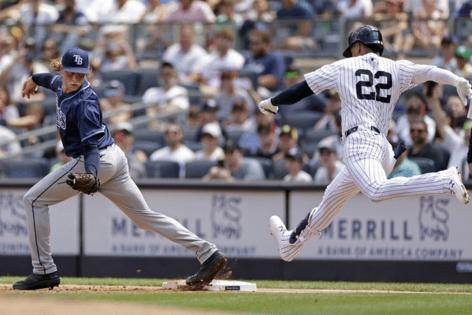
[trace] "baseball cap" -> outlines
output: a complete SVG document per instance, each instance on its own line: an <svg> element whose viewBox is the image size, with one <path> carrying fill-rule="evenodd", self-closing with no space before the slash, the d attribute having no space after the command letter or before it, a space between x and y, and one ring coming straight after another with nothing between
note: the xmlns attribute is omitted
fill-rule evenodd
<svg viewBox="0 0 472 315"><path fill-rule="evenodd" d="M289 125L283 125L280 132L280 137L282 137L284 135L288 135L295 140L298 140L298 132L296 128L292 127Z"/></svg>
<svg viewBox="0 0 472 315"><path fill-rule="evenodd" d="M61 62L65 72L80 73L85 74L89 73L89 57L87 52L79 48L71 48L66 51L62 57Z"/></svg>
<svg viewBox="0 0 472 315"><path fill-rule="evenodd" d="M319 151L326 150L336 153L336 144L334 140L335 139L328 138L324 138L326 139L321 140L318 145L318 149Z"/></svg>
<svg viewBox="0 0 472 315"><path fill-rule="evenodd" d="M122 131L127 133L130 134L133 132L133 127L131 123L127 122L121 122L116 124L114 130L117 131Z"/></svg>
<svg viewBox="0 0 472 315"><path fill-rule="evenodd" d="M219 107L215 100L211 99L210 98L203 106L202 111L218 111L219 109Z"/></svg>
<svg viewBox="0 0 472 315"><path fill-rule="evenodd" d="M288 159L294 160L298 162L303 162L303 155L301 151L296 148L292 148L286 153L285 158Z"/></svg>
<svg viewBox="0 0 472 315"><path fill-rule="evenodd" d="M472 51L467 47L462 45L458 47L457 47L455 52L455 56L458 57L468 60L469 60L472 55Z"/></svg>
<svg viewBox="0 0 472 315"><path fill-rule="evenodd" d="M105 89L104 94L105 97L110 97L122 95L124 94L125 87L124 86L120 81L116 80L111 80L113 81L108 82Z"/></svg>
<svg viewBox="0 0 472 315"><path fill-rule="evenodd" d="M204 125L202 129L202 136L205 135L209 135L213 137L214 138L220 138L221 134L221 130L219 126L215 123L208 123Z"/></svg>

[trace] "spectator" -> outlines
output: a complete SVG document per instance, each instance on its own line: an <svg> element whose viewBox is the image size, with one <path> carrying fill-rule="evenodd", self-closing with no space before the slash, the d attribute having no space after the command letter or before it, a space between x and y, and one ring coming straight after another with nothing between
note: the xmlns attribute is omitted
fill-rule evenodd
<svg viewBox="0 0 472 315"><path fill-rule="evenodd" d="M64 8L59 12L59 16L56 22L51 28L52 32L54 32L54 39L61 44L60 51L57 56L61 56L69 47L77 47L81 36L85 35L90 29L87 18L83 12L77 10L76 4L76 0L63 0Z"/></svg>
<svg viewBox="0 0 472 315"><path fill-rule="evenodd" d="M219 118L223 119L228 117L231 113L234 104L241 100L245 102L248 107L249 112L253 112L255 108L254 100L248 92L248 90L241 87L237 85L236 78L237 75L236 72L230 71L223 71L221 74L221 85L219 89L219 93L215 97L215 101L219 107Z"/></svg>
<svg viewBox="0 0 472 315"><path fill-rule="evenodd" d="M257 151L260 147L259 137L257 133L257 128L262 125L265 126L271 126L269 127L275 126L275 120L274 115L265 115L261 113L258 109L255 113L256 129L248 131L242 134L238 142L239 146L246 154L251 155L255 155ZM278 131L276 128L276 134Z"/></svg>
<svg viewBox="0 0 472 315"><path fill-rule="evenodd" d="M277 153L278 149L278 144L275 132L275 126L265 125L261 125L257 127L257 131L259 138L260 147L254 156L262 158L271 159Z"/></svg>
<svg viewBox="0 0 472 315"><path fill-rule="evenodd" d="M116 124L112 135L116 143L121 149L124 152L128 162L128 166L130 175L133 179L142 178L146 176L144 164L147 160L147 156L143 151L134 149L134 144L133 127L130 123L126 122L121 122Z"/></svg>
<svg viewBox="0 0 472 315"><path fill-rule="evenodd" d="M360 19L371 16L373 12L373 6L371 0L341 0L338 4L337 9L342 18L347 19L351 19L353 20Z"/></svg>
<svg viewBox="0 0 472 315"><path fill-rule="evenodd" d="M113 9L115 0L77 0L76 2L77 10L84 13L87 19L91 23L98 23L102 22L104 17L108 17Z"/></svg>
<svg viewBox="0 0 472 315"><path fill-rule="evenodd" d="M153 152L150 157L150 161L164 160L177 161L180 165L180 176L183 177L184 173L184 167L185 163L189 161L194 160L195 156L193 151L183 144L184 137L183 132L180 126L176 124L169 124L165 132L165 136L166 146Z"/></svg>
<svg viewBox="0 0 472 315"><path fill-rule="evenodd" d="M459 97L456 95L451 95L447 97L445 109L450 119L449 125L455 130L457 129L462 130L464 123L467 118L467 111Z"/></svg>
<svg viewBox="0 0 472 315"><path fill-rule="evenodd" d="M400 138L400 139L404 141L406 146L411 146L412 142L409 131L411 122L417 120L424 120L427 126L428 142L432 142L435 135L436 125L433 119L426 115L427 111L427 106L426 101L422 95L416 93L408 96L406 102L406 109L407 113L399 117L397 121L397 132Z"/></svg>
<svg viewBox="0 0 472 315"><path fill-rule="evenodd" d="M443 19L447 19L449 16L449 0L404 0L403 10L406 12L415 16L419 15L424 13L425 9L429 6L429 7L434 6L435 11L435 15L439 18Z"/></svg>
<svg viewBox="0 0 472 315"><path fill-rule="evenodd" d="M68 162L71 158L65 154L64 148L63 144L61 140L58 140L56 144L55 153L55 162L51 165L50 169L50 173L61 167Z"/></svg>
<svg viewBox="0 0 472 315"><path fill-rule="evenodd" d="M325 102L324 98L320 95L313 94L303 99L296 103L289 106L281 106L279 109L281 115L286 116L293 112L304 111L304 110L320 112L324 111L325 107ZM284 79L284 86L287 87L291 86L304 80L304 75L300 69L291 65L287 67L285 72Z"/></svg>
<svg viewBox="0 0 472 315"><path fill-rule="evenodd" d="M455 58L457 66L457 69L455 73L459 76L463 77L470 81L471 79L472 81L472 67L470 63L470 58L472 54L472 50L469 48L465 46L458 46L455 52Z"/></svg>
<svg viewBox="0 0 472 315"><path fill-rule="evenodd" d="M96 58L99 58L95 62L99 64L99 68L102 72L119 70L134 69L137 67L136 59L128 42L125 38L123 33L119 32L106 34L104 42L98 45L96 52Z"/></svg>
<svg viewBox="0 0 472 315"><path fill-rule="evenodd" d="M440 47L441 39L448 29L444 20L445 17L437 5L436 0L422 0L421 2L422 8L416 11L413 11L413 19L411 25L411 34L407 35L403 48L403 52L408 52L412 50L414 46L418 46L423 49L437 49ZM415 1L417 4L421 1Z"/></svg>
<svg viewBox="0 0 472 315"><path fill-rule="evenodd" d="M315 123L314 129L319 130L327 130L337 132L338 130L336 119L340 115L341 105L341 101L338 93L334 90L329 90L326 94L326 104L324 114L322 118Z"/></svg>
<svg viewBox="0 0 472 315"><path fill-rule="evenodd" d="M269 91L269 93L279 90L283 87L283 82L286 66L283 57L279 54L272 51L271 37L271 33L254 30L249 34L250 54L246 61L245 68L250 71L257 73L257 81L258 87Z"/></svg>
<svg viewBox="0 0 472 315"><path fill-rule="evenodd" d="M189 110L187 114L187 120L184 128L187 128L187 131L192 132L196 132L202 128L203 123L201 110L199 106L197 105L192 105Z"/></svg>
<svg viewBox="0 0 472 315"><path fill-rule="evenodd" d="M219 123L218 113L220 108L219 105L213 100L211 99L204 103L204 104L202 108L202 121L203 125L210 123L214 123L220 127L220 130L224 136L226 134Z"/></svg>
<svg viewBox="0 0 472 315"><path fill-rule="evenodd" d="M178 80L177 73L172 63L164 62L160 66L158 82L159 87L152 87L146 90L142 99L145 104L153 106L147 108L146 113L148 117L155 117L160 113L176 113L174 114L182 113L188 110L190 106L189 101L188 92L186 88L178 85Z"/></svg>
<svg viewBox="0 0 472 315"><path fill-rule="evenodd" d="M421 173L421 171L417 163L408 158L408 156L406 152L405 152L398 157L396 162L395 167L392 172L388 175L388 178L401 177L410 177L418 175L422 174Z"/></svg>
<svg viewBox="0 0 472 315"><path fill-rule="evenodd" d="M0 158L3 158L7 157L12 158L16 158L20 156L22 150L21 146L19 142L16 138L16 135L9 129L5 127L0 125Z"/></svg>
<svg viewBox="0 0 472 315"><path fill-rule="evenodd" d="M205 49L194 43L195 34L192 25L182 25L180 29L179 38L179 42L173 44L166 49L163 56L163 61L173 64L177 71L181 83L190 84L194 82L195 78L207 61L208 55Z"/></svg>
<svg viewBox="0 0 472 315"><path fill-rule="evenodd" d="M296 128L288 125L282 125L279 136L278 151L276 154L274 154L272 159L275 161L284 159L290 150L298 150L298 132Z"/></svg>
<svg viewBox="0 0 472 315"><path fill-rule="evenodd" d="M232 25L236 28L239 28L242 24L244 20L242 15L238 12L237 12L235 8L236 0L221 0L215 9L216 15L216 24L228 24Z"/></svg>
<svg viewBox="0 0 472 315"><path fill-rule="evenodd" d="M225 128L227 132L245 132L255 130L255 123L254 119L250 116L248 107L244 99L240 99L235 101L230 115L225 122Z"/></svg>
<svg viewBox="0 0 472 315"><path fill-rule="evenodd" d="M39 53L42 46L42 44L47 37L48 33L48 25L51 25L57 21L59 15L56 8L42 0L25 0L14 17L20 21L25 31L25 38L34 38L35 48L34 52Z"/></svg>
<svg viewBox="0 0 472 315"><path fill-rule="evenodd" d="M266 32L270 30L271 23L275 20L276 16L275 12L271 8L268 0L253 0L251 8L246 14L243 24L239 30L239 36L242 40L243 48L248 50L249 46L249 41L248 34L250 34L252 30L257 30Z"/></svg>
<svg viewBox="0 0 472 315"><path fill-rule="evenodd" d="M48 38L44 43L42 50L42 59L41 63L43 67L47 68L52 72L54 72L54 70L51 66L52 61L60 58L61 54L59 50L58 43L57 41L51 38Z"/></svg>
<svg viewBox="0 0 472 315"><path fill-rule="evenodd" d="M434 171L446 170L449 158L449 154L447 151L437 144L428 142L428 131L427 126L424 120L419 119L410 123L410 133L412 141L412 145L408 150L408 157L413 158L417 157L430 159L434 161Z"/></svg>
<svg viewBox="0 0 472 315"><path fill-rule="evenodd" d="M203 68L201 73L203 82L216 90L220 87L220 79L223 71L238 71L244 66L244 57L238 52L232 48L234 44L234 33L230 30L225 28L218 31L215 36L215 49L209 56L207 64Z"/></svg>
<svg viewBox="0 0 472 315"><path fill-rule="evenodd" d="M289 28L289 34L284 39L282 46L284 48L294 50L300 50L313 49L316 45L313 36L313 25L312 21L314 16L312 8L301 0L281 0L281 7L277 12L277 21L285 21L278 27ZM276 31L281 35L280 34L280 30Z"/></svg>
<svg viewBox="0 0 472 315"><path fill-rule="evenodd" d="M19 113L18 109L11 101L10 96L8 90L5 85L1 85L3 86L0 86L0 125L9 126L9 122L15 120L19 118Z"/></svg>
<svg viewBox="0 0 472 315"><path fill-rule="evenodd" d="M447 167L454 166L458 168L465 180L472 178L467 163L467 156L469 140L471 135L472 124L470 120L466 120L463 124L461 129L456 131L450 125L451 121L451 117L448 117L445 112L441 107L440 100L440 88L438 85L433 91L429 104L438 127L438 131L443 140L442 146L449 152L450 156ZM461 105L463 107L462 102Z"/></svg>
<svg viewBox="0 0 472 315"><path fill-rule="evenodd" d="M285 157L286 163L286 167L288 171L288 174L284 176L283 180L290 182L302 182L309 183L313 181L312 176L303 170L304 158L302 153L295 149L296 150L291 150L287 153Z"/></svg>
<svg viewBox="0 0 472 315"><path fill-rule="evenodd" d="M257 161L252 159L243 157L240 147L236 144L228 140L224 147L225 159L224 165L212 167L209 172L205 177L206 180L221 179L228 181L237 180L261 180L266 179L261 165Z"/></svg>
<svg viewBox="0 0 472 315"><path fill-rule="evenodd" d="M433 64L437 66L448 70L454 73L457 73L457 65L455 57L455 53L457 45L454 40L452 36L444 36L441 41L440 50L440 55L436 56L434 60L433 59Z"/></svg>
<svg viewBox="0 0 472 315"><path fill-rule="evenodd" d="M125 92L125 87L120 81L116 80L112 80L106 84L104 95L105 96L101 101L101 106L105 117L110 124L116 124L126 122L128 122L132 116L132 109L131 105L127 103L123 100Z"/></svg>
<svg viewBox="0 0 472 315"><path fill-rule="evenodd" d="M170 11L166 19L166 22L181 23L193 23L197 22L208 23L214 23L216 19L215 15L212 10L210 6L204 1L196 0L179 0L179 5L175 7L172 11Z"/></svg>
<svg viewBox="0 0 472 315"><path fill-rule="evenodd" d="M339 161L336 153L337 145L337 141L334 141L334 139L328 139L320 141L318 148L320 159L320 165L316 172L314 179L314 184L324 186L328 185L341 170L343 166L343 163Z"/></svg>
<svg viewBox="0 0 472 315"><path fill-rule="evenodd" d="M100 21L106 23L129 24L138 23L140 19L143 15L146 9L146 8L142 1L136 0L115 0L108 14L103 16Z"/></svg>
<svg viewBox="0 0 472 315"><path fill-rule="evenodd" d="M374 3L374 13L373 18L380 30L382 28L383 42L385 47L384 51L388 51L396 54L401 51L405 33L408 28L408 15L403 10L403 6L404 0L382 0Z"/></svg>
<svg viewBox="0 0 472 315"><path fill-rule="evenodd" d="M174 10L174 6L177 5L173 2L167 3L163 3L159 0L148 0L146 9L141 17L140 22L151 24L160 23L165 21L170 10Z"/></svg>
<svg viewBox="0 0 472 315"><path fill-rule="evenodd" d="M222 136L220 126L214 123L207 123L202 129L201 142L203 146L203 149L195 153L195 159L200 160L207 160L216 161L224 159L224 154L223 150L219 145Z"/></svg>

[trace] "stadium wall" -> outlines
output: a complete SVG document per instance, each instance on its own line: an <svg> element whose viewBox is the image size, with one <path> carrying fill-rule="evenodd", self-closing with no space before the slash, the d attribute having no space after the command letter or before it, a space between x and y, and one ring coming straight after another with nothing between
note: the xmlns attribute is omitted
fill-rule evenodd
<svg viewBox="0 0 472 315"><path fill-rule="evenodd" d="M276 247L269 234L268 217L276 213L293 226L315 205L321 200L323 188L310 185L290 184L281 182L247 183L203 183L199 181L141 181L140 186L151 208L174 217L197 234L219 246L230 258L234 278L262 279L339 280L370 281L472 282L472 245L470 238L471 209L458 203L452 196L429 196L398 199L375 204L360 194L349 202L323 234L308 244L296 261L287 264L278 259ZM73 276L152 277L184 277L196 270L199 266L191 253L157 235L140 230L110 202L98 194L92 197L78 196L51 207L51 240L54 256L62 274ZM33 183L27 181L9 182L0 183L0 275L27 275L31 269L22 196Z"/></svg>

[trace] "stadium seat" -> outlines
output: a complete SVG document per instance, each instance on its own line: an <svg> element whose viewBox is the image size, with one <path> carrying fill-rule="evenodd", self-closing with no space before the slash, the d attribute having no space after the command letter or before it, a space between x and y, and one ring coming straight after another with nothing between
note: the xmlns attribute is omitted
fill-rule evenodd
<svg viewBox="0 0 472 315"><path fill-rule="evenodd" d="M436 171L435 163L432 159L419 157L407 157L411 160L417 163L420 169L422 174Z"/></svg>
<svg viewBox="0 0 472 315"><path fill-rule="evenodd" d="M301 111L292 113L286 116L282 119L283 124L287 124L294 127L304 130L312 128L315 124L323 115L323 113L310 111Z"/></svg>
<svg viewBox="0 0 472 315"><path fill-rule="evenodd" d="M161 144L158 143L154 141L136 141L133 146L135 150L139 150L143 151L146 155L148 157L155 151L161 148L162 147Z"/></svg>
<svg viewBox="0 0 472 315"><path fill-rule="evenodd" d="M193 160L195 161L190 161L185 164L185 178L201 178L207 174L209 172L210 168L216 165L216 161L202 160Z"/></svg>
<svg viewBox="0 0 472 315"><path fill-rule="evenodd" d="M278 160L273 163L273 165L274 179L278 180L282 180L284 177L284 176L288 174L288 171L286 167L286 160L284 159L280 160Z"/></svg>
<svg viewBox="0 0 472 315"><path fill-rule="evenodd" d="M157 130L148 128L138 128L140 129L135 129L133 132L133 137L134 135L135 142L145 141L150 142L154 142L162 146L166 145L165 144L165 133L162 131Z"/></svg>
<svg viewBox="0 0 472 315"><path fill-rule="evenodd" d="M254 157L253 159L258 161L263 169L266 179L273 179L274 177L274 169L272 160L267 158L258 157Z"/></svg>
<svg viewBox="0 0 472 315"><path fill-rule="evenodd" d="M114 71L108 71L102 72L102 79L106 82L113 80L117 80L124 84L125 90L125 95L137 95L138 81L138 76L136 72L131 70L116 70Z"/></svg>
<svg viewBox="0 0 472 315"><path fill-rule="evenodd" d="M49 170L49 164L46 159L38 158L32 159L8 159L0 161L0 167L5 177L10 178L41 178L48 174Z"/></svg>
<svg viewBox="0 0 472 315"><path fill-rule="evenodd" d="M244 132L241 130L227 130L226 132L227 140L235 143L239 143L240 138L241 136Z"/></svg>
<svg viewBox="0 0 472 315"><path fill-rule="evenodd" d="M148 177L153 178L179 178L180 167L179 163L174 161L147 161L145 164L146 173Z"/></svg>
<svg viewBox="0 0 472 315"><path fill-rule="evenodd" d="M141 68L136 70L137 76L138 76L138 80L137 95L142 96L145 92L148 89L152 87L157 87L159 86L158 77L158 69L156 68Z"/></svg>
<svg viewBox="0 0 472 315"><path fill-rule="evenodd" d="M202 150L203 146L202 143L196 141L184 140L184 144L190 149L195 152Z"/></svg>

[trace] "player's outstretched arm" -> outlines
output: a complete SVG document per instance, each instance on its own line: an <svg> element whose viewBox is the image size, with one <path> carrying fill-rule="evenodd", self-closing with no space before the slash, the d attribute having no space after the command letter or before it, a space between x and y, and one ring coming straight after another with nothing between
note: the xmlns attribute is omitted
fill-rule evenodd
<svg viewBox="0 0 472 315"><path fill-rule="evenodd" d="M38 86L32 79L32 77L30 77L24 81L22 88L22 96L23 98L27 98L29 99L31 95L36 93L38 88Z"/></svg>
<svg viewBox="0 0 472 315"><path fill-rule="evenodd" d="M314 94L310 87L305 80L284 90L274 97L263 100L258 105L259 110L264 114L271 115L275 115L278 111L278 106L283 105L290 105L296 103L306 97Z"/></svg>

